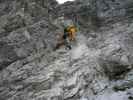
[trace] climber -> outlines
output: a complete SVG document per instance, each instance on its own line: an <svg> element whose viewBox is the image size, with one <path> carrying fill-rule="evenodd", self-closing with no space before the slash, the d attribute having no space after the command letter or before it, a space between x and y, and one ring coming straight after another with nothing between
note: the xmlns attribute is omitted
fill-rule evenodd
<svg viewBox="0 0 133 100"><path fill-rule="evenodd" d="M59 37L61 37L61 41L60 39L56 46L56 48L57 50L60 46L65 45L66 47L66 49L71 49L72 47L71 46L71 42L76 41L76 35L77 29L74 25L70 25L64 28L64 34Z"/></svg>
<svg viewBox="0 0 133 100"><path fill-rule="evenodd" d="M73 25L71 25L65 28L64 29L64 37L65 35L68 36L70 42L71 41L75 41L76 37L77 28Z"/></svg>

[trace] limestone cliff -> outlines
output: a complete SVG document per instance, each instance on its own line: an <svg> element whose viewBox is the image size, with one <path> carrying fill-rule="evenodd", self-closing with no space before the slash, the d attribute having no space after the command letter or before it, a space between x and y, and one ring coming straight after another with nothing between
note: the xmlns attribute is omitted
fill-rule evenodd
<svg viewBox="0 0 133 100"><path fill-rule="evenodd" d="M133 18L132 14L133 12L133 1L131 0L76 0L73 2L67 2L61 5L60 5L54 0L0 0L0 100L133 100ZM78 30L76 38L76 43L72 43L72 50L67 50L63 47L55 51L53 50L57 42L58 35L62 30L57 20L64 15L67 20L71 20L77 26Z"/></svg>

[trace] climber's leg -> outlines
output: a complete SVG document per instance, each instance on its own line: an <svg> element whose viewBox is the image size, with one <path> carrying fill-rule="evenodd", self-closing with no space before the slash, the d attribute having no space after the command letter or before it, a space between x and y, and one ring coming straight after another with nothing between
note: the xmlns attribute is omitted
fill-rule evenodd
<svg viewBox="0 0 133 100"><path fill-rule="evenodd" d="M70 49L68 50L72 49L71 44L68 38L66 40L65 38L65 43L66 49Z"/></svg>

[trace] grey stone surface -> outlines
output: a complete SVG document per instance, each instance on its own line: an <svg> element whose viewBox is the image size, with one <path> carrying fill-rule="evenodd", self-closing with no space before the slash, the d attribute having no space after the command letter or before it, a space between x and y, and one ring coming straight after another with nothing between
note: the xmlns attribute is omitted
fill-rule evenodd
<svg viewBox="0 0 133 100"><path fill-rule="evenodd" d="M55 0L0 0L0 100L133 100L133 34L133 29L132 12L133 4L132 0L125 0L127 1L119 0L77 0L73 2L67 2L61 5L57 4ZM64 12L65 20L70 20L77 25L78 30L76 38L76 42L72 43L72 50L67 50L63 47L53 52L53 50L57 42L58 37L61 32L63 32L63 28L58 21Z"/></svg>

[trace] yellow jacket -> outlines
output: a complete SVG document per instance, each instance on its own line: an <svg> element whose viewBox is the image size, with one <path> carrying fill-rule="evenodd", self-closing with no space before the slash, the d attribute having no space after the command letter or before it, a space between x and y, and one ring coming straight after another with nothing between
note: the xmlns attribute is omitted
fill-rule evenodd
<svg viewBox="0 0 133 100"><path fill-rule="evenodd" d="M76 39L76 35L77 29L76 27L72 25L73 26L69 26L67 29L67 31L69 35L68 34L70 41L72 41Z"/></svg>

